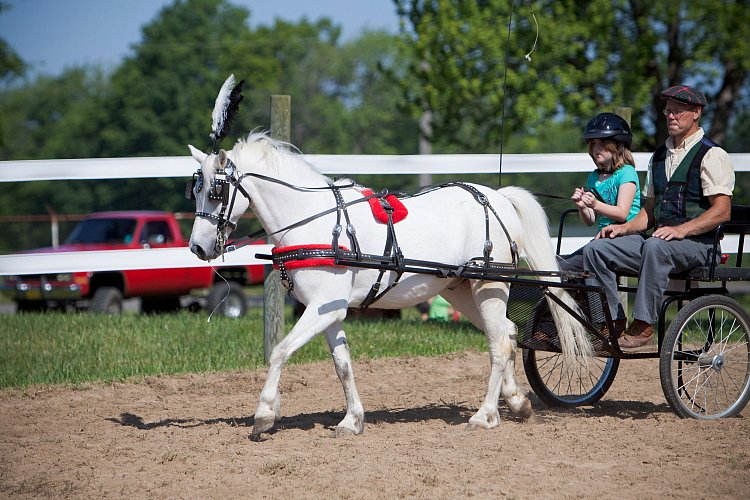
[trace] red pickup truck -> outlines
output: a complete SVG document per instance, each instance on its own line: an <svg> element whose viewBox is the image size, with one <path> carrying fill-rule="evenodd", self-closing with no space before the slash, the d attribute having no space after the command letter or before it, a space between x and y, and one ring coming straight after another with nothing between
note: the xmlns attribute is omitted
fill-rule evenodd
<svg viewBox="0 0 750 500"><path fill-rule="evenodd" d="M123 299L140 297L142 312L159 312L176 310L181 307L183 297L197 291L208 291L197 300L186 301L192 309L203 303L207 311L211 311L221 303L217 313L232 317L245 315L248 302L242 286L263 283L264 270L262 265L217 267L217 272L227 280L228 284L209 267L108 271L104 272L80 272L38 275L8 276L0 287L4 295L9 296L15 301L19 312L44 310L50 308L71 309L117 314L123 311ZM38 249L33 252L58 252L178 247L187 247L187 242L183 237L176 219L172 213L153 211L96 212L78 223L62 245L57 248Z"/></svg>

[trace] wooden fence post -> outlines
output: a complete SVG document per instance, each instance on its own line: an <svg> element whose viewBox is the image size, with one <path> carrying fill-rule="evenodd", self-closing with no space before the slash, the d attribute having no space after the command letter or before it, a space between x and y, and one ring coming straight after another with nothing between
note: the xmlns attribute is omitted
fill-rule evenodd
<svg viewBox="0 0 750 500"><path fill-rule="evenodd" d="M284 313L284 303L285 291L281 283L279 270L274 270L272 265L267 265L265 269L264 292L264 359L268 365L272 350L281 340L285 334ZM290 143L291 113L291 97L287 95L272 95L270 104L271 108L271 138Z"/></svg>

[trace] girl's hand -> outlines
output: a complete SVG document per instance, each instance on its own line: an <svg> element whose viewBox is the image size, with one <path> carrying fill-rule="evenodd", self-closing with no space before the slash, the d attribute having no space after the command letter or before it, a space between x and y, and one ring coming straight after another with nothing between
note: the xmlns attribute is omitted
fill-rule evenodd
<svg viewBox="0 0 750 500"><path fill-rule="evenodd" d="M591 192L584 192L581 197L581 200L586 207L593 209L595 209L595 206L598 200L596 198Z"/></svg>

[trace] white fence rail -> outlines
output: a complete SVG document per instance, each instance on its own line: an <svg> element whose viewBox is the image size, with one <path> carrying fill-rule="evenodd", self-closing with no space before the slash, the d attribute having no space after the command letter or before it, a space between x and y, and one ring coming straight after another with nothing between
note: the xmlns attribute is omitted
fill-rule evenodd
<svg viewBox="0 0 750 500"><path fill-rule="evenodd" d="M0 162L0 182L47 180L64 180L189 177L196 170L196 162L191 156L183 157L117 158L89 159L10 161ZM324 174L333 176L371 174L453 174L498 173L501 162L500 156L495 154L467 154L463 155L305 155L305 159ZM562 153L558 154L507 154L502 156L502 173L544 173L589 172L593 169L590 157L584 153ZM729 154L737 172L750 172L750 153ZM645 171L651 154L647 153L633 153L639 171Z"/></svg>
<svg viewBox="0 0 750 500"><path fill-rule="evenodd" d="M188 177L196 170L196 161L189 157L83 159L10 161L0 162L0 182L14 182L48 180L83 180L106 179ZM221 265L221 261L207 263L199 260L184 248L110 251L0 255L0 275L52 273L120 269L148 269ZM306 160L324 174L335 176L370 174L457 174L498 173L501 167L501 156L492 154L460 155L305 155ZM508 154L502 156L502 173L535 173L590 172L591 160L585 152L564 154ZM224 265L267 264L268 262L255 259L255 253L270 253L270 246L252 245L226 255ZM730 154L737 172L750 172L750 153ZM585 244L589 238L563 238L562 253L568 253ZM651 153L634 153L638 170L645 170ZM727 238L722 245L724 251L730 253L737 248L737 238ZM554 194L568 195L567 191Z"/></svg>

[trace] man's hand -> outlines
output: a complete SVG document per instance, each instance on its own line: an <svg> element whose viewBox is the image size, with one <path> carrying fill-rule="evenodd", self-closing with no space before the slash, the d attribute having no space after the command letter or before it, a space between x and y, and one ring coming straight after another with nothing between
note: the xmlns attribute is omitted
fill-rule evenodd
<svg viewBox="0 0 750 500"><path fill-rule="evenodd" d="M625 235L630 234L625 224L613 224L606 226L596 235L595 239L614 238Z"/></svg>
<svg viewBox="0 0 750 500"><path fill-rule="evenodd" d="M652 236L667 241L676 240L680 240L684 239L687 235L685 230L680 226L662 226L653 232Z"/></svg>

